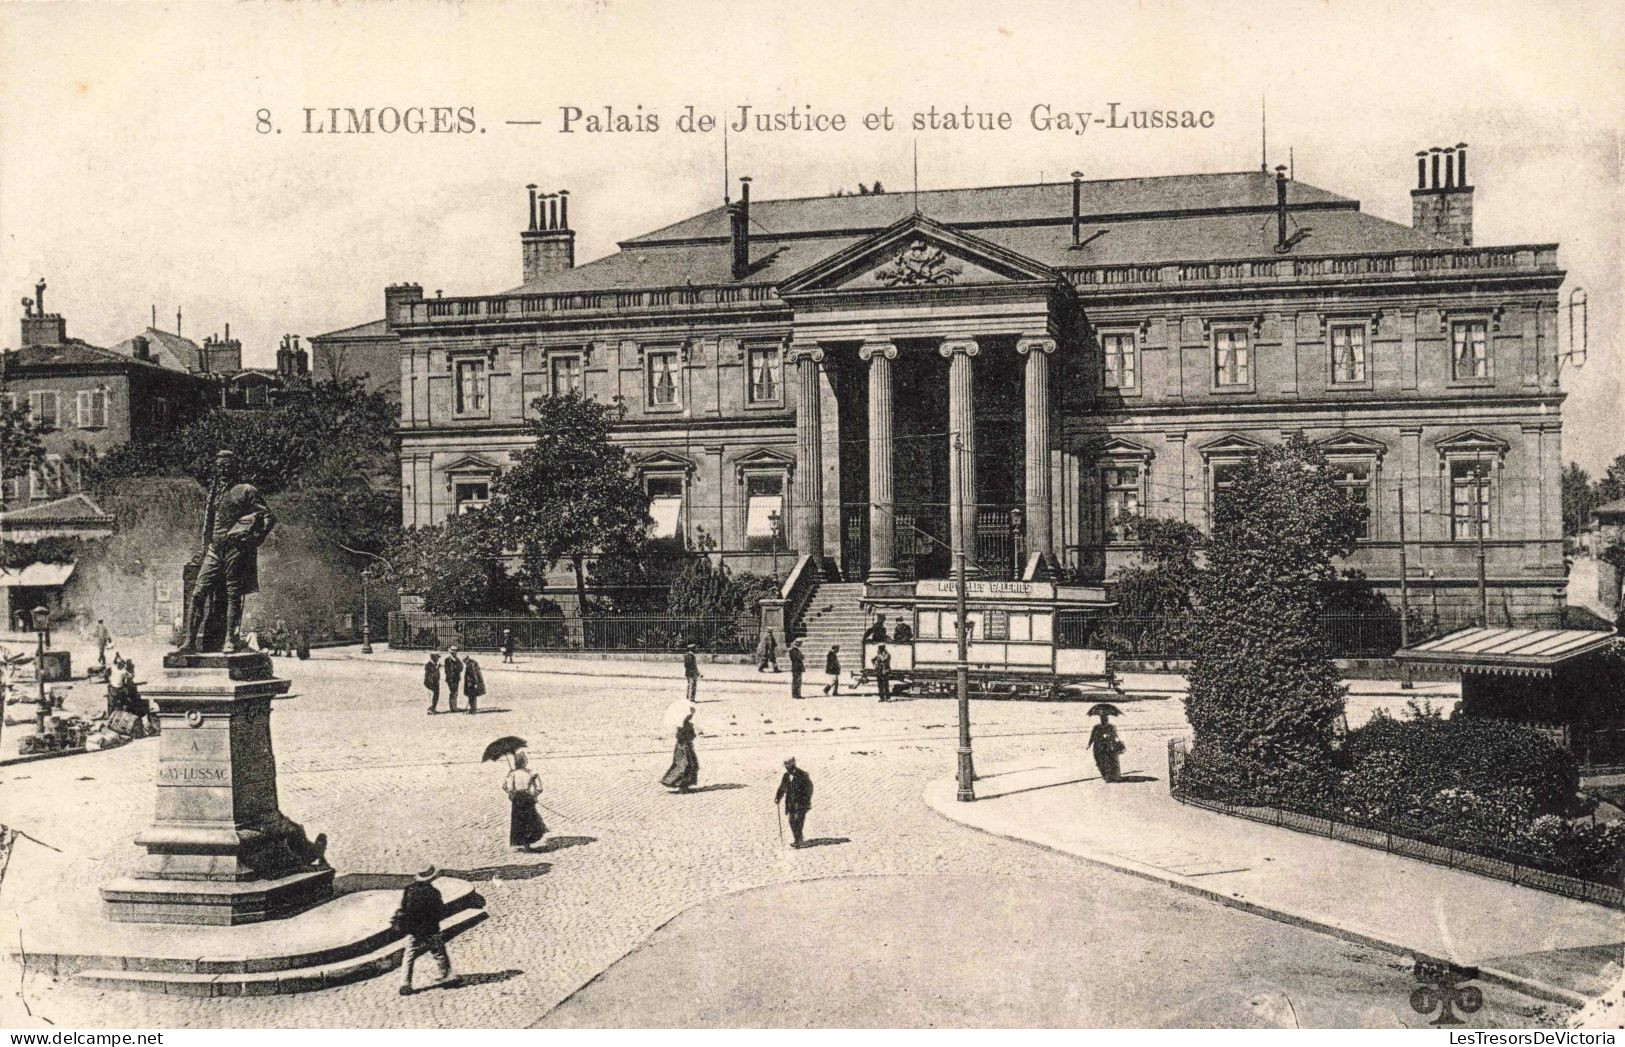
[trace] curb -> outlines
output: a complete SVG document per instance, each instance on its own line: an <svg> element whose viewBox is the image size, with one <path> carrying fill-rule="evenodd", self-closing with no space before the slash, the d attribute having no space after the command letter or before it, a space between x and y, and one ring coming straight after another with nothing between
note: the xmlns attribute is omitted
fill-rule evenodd
<svg viewBox="0 0 1625 1047"><path fill-rule="evenodd" d="M1313 916L1267 906L1134 866L1118 863L1097 855L1079 853L1039 841L973 825L951 816L931 801L928 788L922 798L928 808L948 822L998 838L1031 846L1148 880L1234 909L1392 954L1413 958L1432 955L1415 948ZM1531 997L1578 1010L1591 1003L1592 998L1568 989L1491 967L1479 966L1479 980L1511 989Z"/></svg>

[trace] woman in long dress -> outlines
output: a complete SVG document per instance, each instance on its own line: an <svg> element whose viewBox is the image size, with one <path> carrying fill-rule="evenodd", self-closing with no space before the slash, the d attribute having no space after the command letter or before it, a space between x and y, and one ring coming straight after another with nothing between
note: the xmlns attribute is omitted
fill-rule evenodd
<svg viewBox="0 0 1625 1047"><path fill-rule="evenodd" d="M509 798L511 806L509 843L512 848L523 851L532 850L541 840L547 829L537 809L537 798L543 789L536 772L528 768L528 754L522 749L513 754L513 768L502 785Z"/></svg>
<svg viewBox="0 0 1625 1047"><path fill-rule="evenodd" d="M1115 729L1110 723L1106 711L1100 711L1100 722L1093 727L1088 742L1095 761L1103 779L1108 782L1116 782L1120 776L1120 768L1119 757L1125 748Z"/></svg>
<svg viewBox="0 0 1625 1047"><path fill-rule="evenodd" d="M686 794L697 782L699 766L694 746L696 731L692 722L693 714L692 709L684 718L676 733L676 742L671 765L661 780L662 785Z"/></svg>

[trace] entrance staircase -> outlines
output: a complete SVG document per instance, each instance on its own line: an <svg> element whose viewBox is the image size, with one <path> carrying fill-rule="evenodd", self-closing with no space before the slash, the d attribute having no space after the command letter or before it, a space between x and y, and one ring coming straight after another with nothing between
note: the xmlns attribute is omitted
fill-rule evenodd
<svg viewBox="0 0 1625 1047"><path fill-rule="evenodd" d="M810 675L822 673L824 657L832 644L840 644L843 668L859 669L862 661L862 636L867 623L859 602L864 593L864 583L819 582L807 603L804 611L790 632L793 637L800 637Z"/></svg>

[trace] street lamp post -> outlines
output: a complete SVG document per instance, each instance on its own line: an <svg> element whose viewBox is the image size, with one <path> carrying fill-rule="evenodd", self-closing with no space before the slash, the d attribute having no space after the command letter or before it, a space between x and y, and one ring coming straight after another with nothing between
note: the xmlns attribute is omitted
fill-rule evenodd
<svg viewBox="0 0 1625 1047"><path fill-rule="evenodd" d="M959 493L952 508L956 516L954 558L956 602L957 657L955 671L955 680L958 716L957 782L957 801L970 802L975 800L968 683L968 624L966 582L964 482L955 485ZM953 439L953 469L963 470L960 458L964 450L961 437L957 432Z"/></svg>
<svg viewBox="0 0 1625 1047"><path fill-rule="evenodd" d="M49 705L45 676L45 658L50 621L50 612L45 606L38 606L32 609L32 624L37 636L38 642L35 669L38 692L38 721L40 733L44 733L44 725Z"/></svg>
<svg viewBox="0 0 1625 1047"><path fill-rule="evenodd" d="M768 513L768 520L770 525L771 537L772 573L777 584L778 554L782 531L782 517L780 512L776 510Z"/></svg>
<svg viewBox="0 0 1625 1047"><path fill-rule="evenodd" d="M369 590L369 582L371 574L371 564L361 572L362 592L363 596L362 637L361 653L368 654L374 653L371 642Z"/></svg>

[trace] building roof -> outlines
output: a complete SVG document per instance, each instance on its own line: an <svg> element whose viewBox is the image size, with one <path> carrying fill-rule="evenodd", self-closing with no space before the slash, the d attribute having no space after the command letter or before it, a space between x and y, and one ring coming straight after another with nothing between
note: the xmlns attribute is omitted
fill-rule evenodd
<svg viewBox="0 0 1625 1047"><path fill-rule="evenodd" d="M1593 518L1599 520L1606 516L1610 518L1625 518L1625 497L1595 507L1592 511Z"/></svg>
<svg viewBox="0 0 1625 1047"><path fill-rule="evenodd" d="M1562 663L1606 649L1617 639L1614 631L1522 628L1475 628L1464 629L1398 651L1395 656L1398 660L1419 663L1452 665L1458 668L1525 675L1543 675Z"/></svg>
<svg viewBox="0 0 1625 1047"><path fill-rule="evenodd" d="M621 243L618 253L503 293L544 293L738 283L768 285L778 283L822 259L887 228L915 212L1056 269L1129 264L1146 265L1273 257L1277 235L1275 178L1260 171L1085 181L1081 190L1081 249L1071 245L1072 183L1061 183L779 200L753 200L750 209L752 269L736 281L732 274L728 213L721 207ZM1287 182L1288 233L1308 231L1293 249L1294 258L1447 249L1460 245L1360 211L1358 202L1298 181Z"/></svg>
<svg viewBox="0 0 1625 1047"><path fill-rule="evenodd" d="M113 517L100 508L90 497L82 493L76 493L65 497L9 511L5 515L6 524L25 523L31 525L50 523L93 523L112 522Z"/></svg>
<svg viewBox="0 0 1625 1047"><path fill-rule="evenodd" d="M389 336L393 333L389 328L386 319L381 318L377 320L312 336L307 340L312 342L320 340L339 338L368 338Z"/></svg>
<svg viewBox="0 0 1625 1047"><path fill-rule="evenodd" d="M139 336L148 338L150 352L153 362L164 368L189 373L201 373L207 370L204 366L204 350L199 344L178 334L149 327ZM134 359L134 342L136 335L113 346L112 351Z"/></svg>
<svg viewBox="0 0 1625 1047"><path fill-rule="evenodd" d="M69 339L63 343L54 345L30 345L8 352L8 366L13 368L74 367L105 367L110 366L137 367L158 367L157 363L138 361L130 356L89 344L78 339Z"/></svg>

